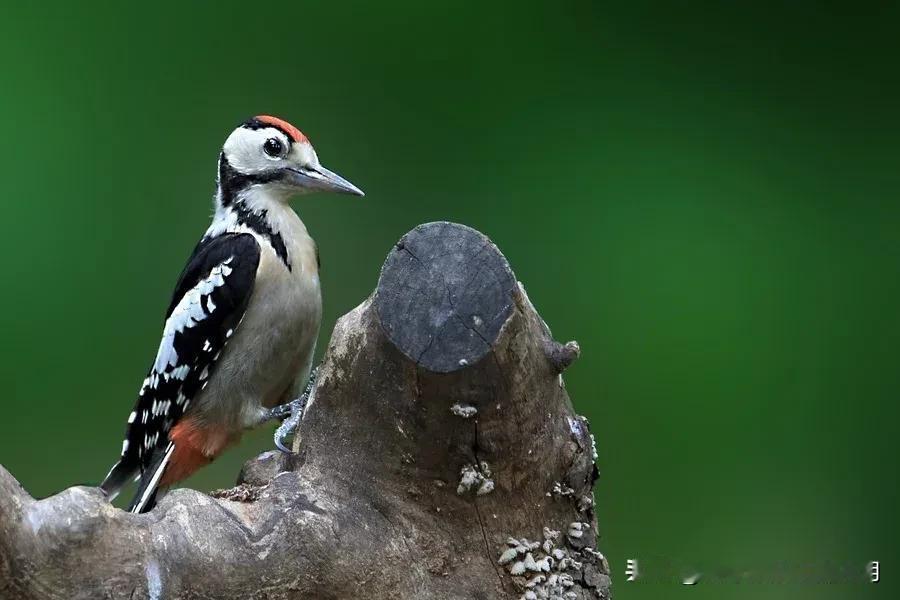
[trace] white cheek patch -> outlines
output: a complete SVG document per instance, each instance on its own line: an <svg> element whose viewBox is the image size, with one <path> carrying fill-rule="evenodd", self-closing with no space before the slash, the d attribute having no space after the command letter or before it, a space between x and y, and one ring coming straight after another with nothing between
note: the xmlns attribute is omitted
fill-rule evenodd
<svg viewBox="0 0 900 600"><path fill-rule="evenodd" d="M277 129L269 127L255 130L239 127L228 137L223 148L226 157L231 165L240 173L249 174L261 173L270 170L274 167L287 165L288 161L284 159L274 159L265 154L263 147L266 141L271 138L275 138L281 141L285 148L290 147L290 143L287 137Z"/></svg>

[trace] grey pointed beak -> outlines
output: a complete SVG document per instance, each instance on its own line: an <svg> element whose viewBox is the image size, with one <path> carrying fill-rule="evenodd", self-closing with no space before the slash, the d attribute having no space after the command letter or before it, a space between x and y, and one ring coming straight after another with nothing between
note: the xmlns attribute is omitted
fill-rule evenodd
<svg viewBox="0 0 900 600"><path fill-rule="evenodd" d="M321 166L305 167L290 169L291 175L291 182L299 188L312 191L324 191L361 196L365 196L364 192L356 186L339 175Z"/></svg>

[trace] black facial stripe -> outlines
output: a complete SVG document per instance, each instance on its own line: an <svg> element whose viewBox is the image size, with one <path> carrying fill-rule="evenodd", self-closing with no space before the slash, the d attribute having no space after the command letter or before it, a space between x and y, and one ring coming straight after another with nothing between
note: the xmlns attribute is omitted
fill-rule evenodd
<svg viewBox="0 0 900 600"><path fill-rule="evenodd" d="M245 175L238 172L231 166L223 152L219 159L219 188L222 207L229 207L236 212L238 224L244 225L268 239L277 255L290 271L292 267L287 254L286 246L281 235L270 227L266 218L267 211L263 210L255 212L246 207L242 202L238 201L239 194L253 185L276 181L281 178L282 174L275 172L260 174Z"/></svg>
<svg viewBox="0 0 900 600"><path fill-rule="evenodd" d="M268 183L279 180L283 175L282 173L275 171L259 174L241 174L231 166L223 151L219 158L219 186L221 193L221 201L223 206L229 206L234 202L240 192L256 184L261 184Z"/></svg>
<svg viewBox="0 0 900 600"><path fill-rule="evenodd" d="M264 209L259 211L253 211L249 209L241 202L237 202L232 207L236 214L238 224L243 225L249 228L268 239L275 252L289 271L292 269L287 253L287 249L282 236L271 228L266 218L268 212Z"/></svg>

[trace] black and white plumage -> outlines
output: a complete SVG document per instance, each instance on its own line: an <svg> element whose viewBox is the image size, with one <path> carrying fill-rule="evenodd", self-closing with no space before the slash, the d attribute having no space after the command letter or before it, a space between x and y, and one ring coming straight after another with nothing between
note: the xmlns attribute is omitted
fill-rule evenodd
<svg viewBox="0 0 900 600"><path fill-rule="evenodd" d="M227 233L216 237L203 240L194 251L178 282L166 316L163 335L154 363L140 390L136 406L128 418L129 425L123 445L121 458L103 486L120 487L136 471L144 471L154 459L154 455L168 448L167 433L190 407L191 402L205 386L216 361L241 320L252 292L260 256L260 246L250 233Z"/></svg>
<svg viewBox="0 0 900 600"><path fill-rule="evenodd" d="M266 116L253 118L231 133L220 155L215 216L180 276L169 307L157 353L129 419L120 459L100 486L113 497L136 474L141 482L129 509L137 513L152 509L158 488L173 484L213 459L238 438L243 430L265 421L272 407L287 402L303 387L309 374L321 317L317 249L301 221L287 203L291 196L310 190L326 190L363 195L357 188L319 165L318 158L304 135L286 122Z"/></svg>

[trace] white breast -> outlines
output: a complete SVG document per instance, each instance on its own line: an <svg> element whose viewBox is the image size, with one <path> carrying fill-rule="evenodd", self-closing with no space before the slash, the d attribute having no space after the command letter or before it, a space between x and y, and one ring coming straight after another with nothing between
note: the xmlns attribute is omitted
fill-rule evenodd
<svg viewBox="0 0 900 600"><path fill-rule="evenodd" d="M207 422L220 423L234 430L257 425L266 407L289 401L304 386L310 370L321 320L321 297L315 244L299 217L288 206L269 217L273 228L281 233L287 247L290 271L276 254L266 238L254 233L262 249L253 292L244 316L217 363L207 388L198 397L196 413Z"/></svg>

